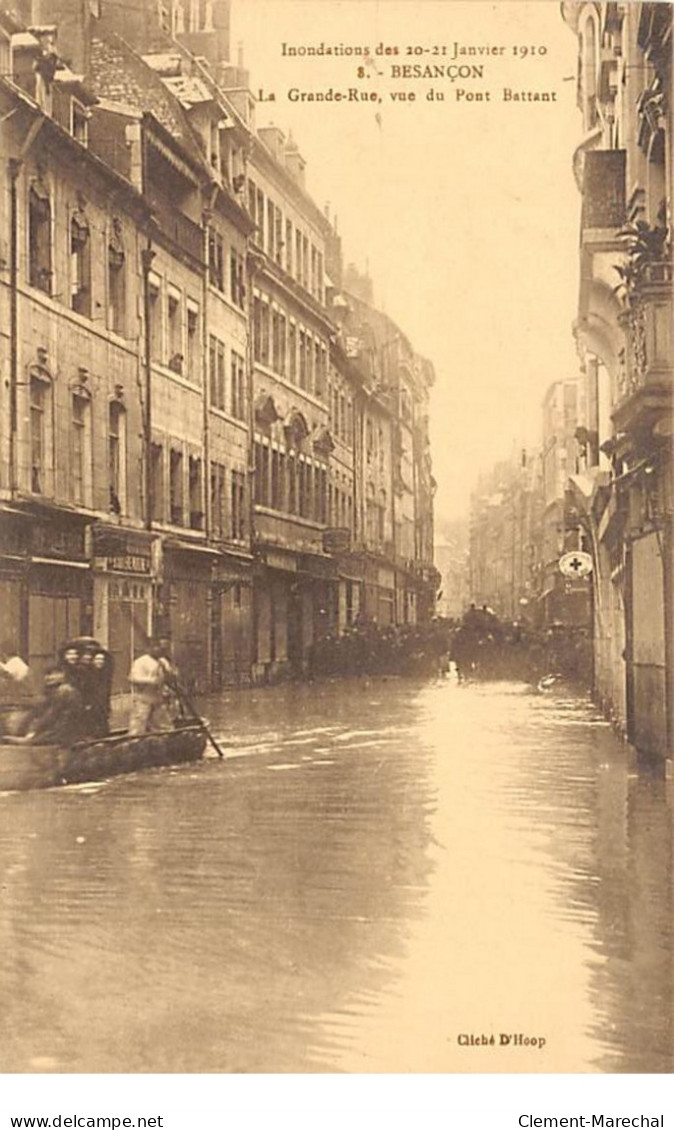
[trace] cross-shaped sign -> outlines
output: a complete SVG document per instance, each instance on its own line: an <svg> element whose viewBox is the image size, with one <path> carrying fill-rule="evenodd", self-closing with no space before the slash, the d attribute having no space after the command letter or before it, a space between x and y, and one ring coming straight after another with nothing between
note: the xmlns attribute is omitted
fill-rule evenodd
<svg viewBox="0 0 674 1130"><path fill-rule="evenodd" d="M568 577L582 578L587 576L592 572L593 564L591 555L583 551L577 551L564 554L559 561L559 567L562 574Z"/></svg>

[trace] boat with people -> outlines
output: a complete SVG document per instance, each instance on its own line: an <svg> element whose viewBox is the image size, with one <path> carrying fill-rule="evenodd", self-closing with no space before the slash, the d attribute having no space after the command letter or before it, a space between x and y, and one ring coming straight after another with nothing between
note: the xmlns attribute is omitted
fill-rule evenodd
<svg viewBox="0 0 674 1130"><path fill-rule="evenodd" d="M202 757L208 740L222 757L220 746L179 686L176 671L157 641L148 641L146 653L133 664L131 675L145 664L146 681L136 686L132 680L132 709L128 727L110 732L109 722L113 664L111 654L92 637L78 637L62 645L55 663L44 673L42 697L7 704L2 712L0 747L0 791L16 791L87 782L145 769L197 761ZM3 668L20 672L25 684L28 666L4 663ZM15 692L11 675L4 675L4 686Z"/></svg>
<svg viewBox="0 0 674 1130"><path fill-rule="evenodd" d="M195 719L175 724L173 729L133 735L123 731L89 741L76 742L70 747L48 744L28 744L13 742L11 738L5 738L0 746L0 791L22 791L95 781L143 769L169 766L198 761L203 756L208 736L202 722Z"/></svg>

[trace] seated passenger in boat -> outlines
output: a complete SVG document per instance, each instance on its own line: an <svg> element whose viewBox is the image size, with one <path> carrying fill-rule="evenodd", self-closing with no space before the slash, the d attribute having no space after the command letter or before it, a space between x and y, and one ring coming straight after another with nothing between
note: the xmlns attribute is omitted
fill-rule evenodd
<svg viewBox="0 0 674 1130"><path fill-rule="evenodd" d="M92 662L92 676L91 699L90 704L92 729L94 736L106 736L109 732L110 703L112 690L113 668L113 656L104 649L99 649L93 653Z"/></svg>
<svg viewBox="0 0 674 1130"><path fill-rule="evenodd" d="M33 684L29 668L10 640L5 640L0 647L0 732L7 735L23 733L27 714L33 694Z"/></svg>
<svg viewBox="0 0 674 1130"><path fill-rule="evenodd" d="M86 737L87 724L82 696L78 689L69 682L60 667L53 667L46 672L44 680L44 696L30 713L27 731L24 737L13 739L24 744L55 744L67 746Z"/></svg>
<svg viewBox="0 0 674 1130"><path fill-rule="evenodd" d="M78 637L65 644L61 649L59 655L59 664L69 685L75 688L81 696L84 714L84 729L87 736L94 737L105 737L109 731L109 717L113 664L112 656L93 637Z"/></svg>

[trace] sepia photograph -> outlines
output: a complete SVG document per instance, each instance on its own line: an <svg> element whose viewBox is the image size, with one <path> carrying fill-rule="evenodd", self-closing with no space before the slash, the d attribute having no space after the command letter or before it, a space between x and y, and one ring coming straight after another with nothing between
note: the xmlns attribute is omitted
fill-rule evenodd
<svg viewBox="0 0 674 1130"><path fill-rule="evenodd" d="M672 4L658 0L0 0L0 1073L25 1079L11 1126L99 1126L97 1121L31 1121L39 1106L29 1076L381 1075L662 1076L674 1071L674 557L672 198ZM585 1126L665 1125L653 1101ZM545 1126L533 1111L507 1126ZM153 1115L123 1126L170 1126Z"/></svg>

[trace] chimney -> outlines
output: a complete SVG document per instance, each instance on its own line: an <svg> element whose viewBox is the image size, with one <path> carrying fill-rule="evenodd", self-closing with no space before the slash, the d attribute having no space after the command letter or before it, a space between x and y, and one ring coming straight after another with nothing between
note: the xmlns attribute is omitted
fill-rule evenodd
<svg viewBox="0 0 674 1130"><path fill-rule="evenodd" d="M287 169L295 181L300 187L305 188L305 175L306 163L301 155L291 133L285 147L285 164Z"/></svg>
<svg viewBox="0 0 674 1130"><path fill-rule="evenodd" d="M285 141L285 137L282 131L272 123L268 126L262 127L258 130L258 135L268 149L280 164L284 164L284 157L286 149Z"/></svg>
<svg viewBox="0 0 674 1130"><path fill-rule="evenodd" d="M188 0L164 0L172 14L173 27L185 28L181 32L176 31L176 38L195 55L206 60L214 75L218 73L219 68L230 56L230 30L231 0L200 0L194 5ZM176 20L177 8L182 8L182 19ZM196 20L190 18L190 11L196 15Z"/></svg>
<svg viewBox="0 0 674 1130"><path fill-rule="evenodd" d="M76 74L86 74L89 66L89 49L90 5L88 0L19 0L15 7L18 18L26 26L31 28L52 25L57 28L57 46L58 54Z"/></svg>

